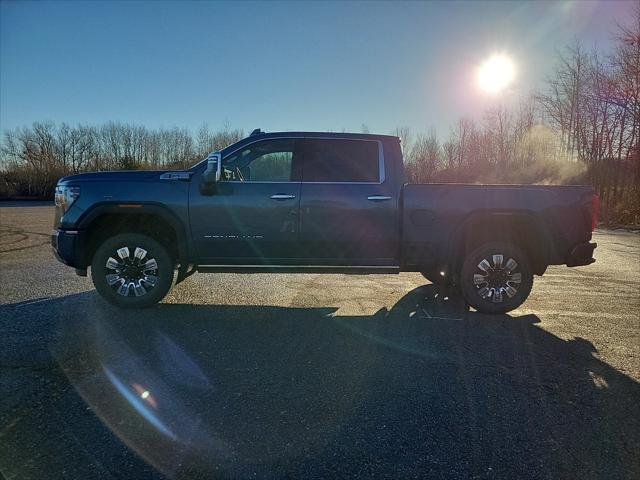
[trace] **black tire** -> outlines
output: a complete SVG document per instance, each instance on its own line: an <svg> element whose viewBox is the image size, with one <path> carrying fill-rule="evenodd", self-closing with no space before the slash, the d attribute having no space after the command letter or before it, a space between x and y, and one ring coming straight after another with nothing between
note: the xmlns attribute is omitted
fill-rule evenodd
<svg viewBox="0 0 640 480"><path fill-rule="evenodd" d="M173 286L175 265L165 247L151 237L135 233L125 233L116 235L107 239L98 247L93 258L91 268L91 275L95 288L102 297L115 306L122 308L144 308L152 306L162 300ZM127 251L123 258L117 251L125 246ZM136 251L141 255L143 250L145 254L141 258L136 257ZM112 267L107 266L110 258L117 263L110 262ZM155 264L150 261L155 260Z"/></svg>
<svg viewBox="0 0 640 480"><path fill-rule="evenodd" d="M502 242L489 242L479 246L467 254L462 267L459 280L460 290L467 303L481 313L499 314L508 312L518 307L526 300L530 293L533 285L533 275L528 257L521 249L510 243Z"/></svg>

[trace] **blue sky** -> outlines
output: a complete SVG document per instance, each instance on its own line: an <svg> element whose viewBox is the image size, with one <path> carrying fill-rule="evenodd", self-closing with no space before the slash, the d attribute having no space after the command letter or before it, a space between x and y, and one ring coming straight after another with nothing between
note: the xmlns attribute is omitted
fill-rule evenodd
<svg viewBox="0 0 640 480"><path fill-rule="evenodd" d="M633 15L634 2L590 2L582 0L558 3L550 2L351 3L269 2L6 2L0 3L0 128L8 129L46 120L96 124L113 120L155 127L183 126L194 130L204 123L215 129L225 124L247 131L259 126L264 130L336 130L359 131L364 122L372 132L389 133L397 126L408 126L415 132L433 127L442 133L461 116L479 117L487 106L510 101L533 88L539 88L552 69L556 52L579 38L586 46L609 50L616 21L623 22ZM514 60L518 74L511 88L496 96L479 91L474 77L478 64L494 52L504 52Z"/></svg>

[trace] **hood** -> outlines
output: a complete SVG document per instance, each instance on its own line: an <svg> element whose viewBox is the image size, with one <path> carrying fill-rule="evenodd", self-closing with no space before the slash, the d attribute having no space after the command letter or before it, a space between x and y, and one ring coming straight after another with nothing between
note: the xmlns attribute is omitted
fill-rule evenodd
<svg viewBox="0 0 640 480"><path fill-rule="evenodd" d="M84 173L66 176L59 179L58 183L73 183L77 182L104 181L132 181L155 180L159 180L161 175L167 171L163 170L151 171L147 170L137 170L133 171L114 171L94 172Z"/></svg>

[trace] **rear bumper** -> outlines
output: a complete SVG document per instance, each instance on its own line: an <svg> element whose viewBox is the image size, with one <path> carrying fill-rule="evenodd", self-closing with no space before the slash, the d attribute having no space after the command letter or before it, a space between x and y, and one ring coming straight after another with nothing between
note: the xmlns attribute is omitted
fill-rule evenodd
<svg viewBox="0 0 640 480"><path fill-rule="evenodd" d="M82 258L81 243L82 232L76 231L54 230L51 236L51 244L55 257L61 262L69 266L79 268L84 268L80 263Z"/></svg>
<svg viewBox="0 0 640 480"><path fill-rule="evenodd" d="M588 265L597 261L593 257L593 253L596 247L597 247L597 243L586 242L577 245L573 248L568 257L566 263L567 266L572 267L577 266Z"/></svg>

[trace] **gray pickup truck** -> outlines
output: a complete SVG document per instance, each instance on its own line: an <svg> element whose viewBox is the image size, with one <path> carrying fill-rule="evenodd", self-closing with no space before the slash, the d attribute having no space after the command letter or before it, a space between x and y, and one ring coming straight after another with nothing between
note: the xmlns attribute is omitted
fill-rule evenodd
<svg viewBox="0 0 640 480"><path fill-rule="evenodd" d="M178 171L139 171L87 173L61 178L56 189L56 215L52 244L57 258L85 276L89 266L95 287L104 298L120 307L147 307L161 300L173 285L195 272L300 272L380 274L408 271L422 272L429 281L457 287L468 303L480 312L499 313L510 311L523 303L531 291L534 275L542 275L549 264L590 265L596 244L590 242L596 222L598 198L589 186L471 185L450 184L406 185L399 137L367 134L292 132L264 133L257 130L249 137L212 154L189 169Z"/></svg>

